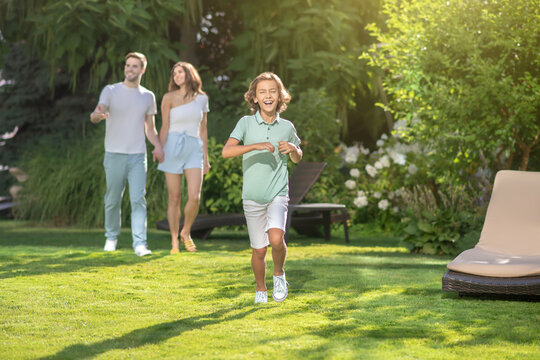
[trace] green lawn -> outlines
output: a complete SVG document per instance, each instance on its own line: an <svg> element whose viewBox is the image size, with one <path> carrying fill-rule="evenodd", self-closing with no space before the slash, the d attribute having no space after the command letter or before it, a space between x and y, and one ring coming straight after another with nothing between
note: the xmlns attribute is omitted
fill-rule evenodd
<svg viewBox="0 0 540 360"><path fill-rule="evenodd" d="M27 223L3 220L0 225L0 359L225 359L536 359L540 358L540 304L532 302L482 300L444 295L441 291L441 279L449 257L411 255L392 237L352 231L351 244L345 244L338 231L329 243L316 239L292 235L286 267L290 295L284 303L253 304L254 282L250 267L250 252L246 232L217 231L205 242L197 242L199 252L169 255L169 234L149 229L149 243L154 255L140 259L132 253L128 229L120 238L118 252L103 253L104 238L101 230L62 229L31 226ZM271 286L271 272L266 280Z"/></svg>

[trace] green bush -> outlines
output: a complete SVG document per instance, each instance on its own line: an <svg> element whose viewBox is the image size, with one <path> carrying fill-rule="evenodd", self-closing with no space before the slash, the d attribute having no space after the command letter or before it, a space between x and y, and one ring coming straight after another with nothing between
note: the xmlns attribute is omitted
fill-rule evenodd
<svg viewBox="0 0 540 360"><path fill-rule="evenodd" d="M209 156L211 168L204 178L201 206L201 211L209 213L229 213L242 212L242 158L238 157L227 159L222 158L221 153L223 148L223 144L217 144L213 138L209 138Z"/></svg>
<svg viewBox="0 0 540 360"><path fill-rule="evenodd" d="M63 143L52 144L46 143L35 147L24 155L21 167L29 176L20 195L20 206L16 214L17 218L52 223L56 225L73 225L85 227L102 227L104 219L103 200L105 192L105 179L103 165L103 133L90 139L73 144ZM200 212L241 212L241 193L242 181L241 158L225 159L221 157L222 145L216 143L212 137L209 141L209 150L211 169L204 179ZM168 197L164 174L156 169L157 165L149 156L146 190L148 224L152 227L155 222L166 218ZM129 197L127 193L123 196L122 209L122 223L125 227L130 224L130 210ZM182 200L184 204L187 195L184 181ZM152 154L148 148L148 154Z"/></svg>
<svg viewBox="0 0 540 360"><path fill-rule="evenodd" d="M407 139L402 136L406 128L403 121L397 121L391 136L383 135L377 142L378 149L371 151L359 144L349 147L343 146L343 157L349 173L348 179L340 185L349 195L348 205L353 213L353 221L358 223L373 222L383 229L397 231L402 235L405 243L412 251L433 254L453 254L459 249L463 249L464 240L474 238L479 227L479 221L485 209L485 203L481 201L488 196L488 192L485 175L476 174L467 185L433 181L429 168L430 164L433 160L429 148L407 143ZM483 184L484 188L478 189L477 183Z"/></svg>
<svg viewBox="0 0 540 360"><path fill-rule="evenodd" d="M473 247L478 241L480 233L481 224L477 215L466 212L455 212L450 209L445 209L433 212L429 211L422 211L420 215L416 214L414 216L403 218L402 223L403 236L402 240L404 245L412 251L431 255L438 254L446 254L455 255L465 250Z"/></svg>
<svg viewBox="0 0 540 360"><path fill-rule="evenodd" d="M336 105L324 88L316 89L308 89L297 94L291 89L293 97L291 103L281 117L292 121L302 142L301 147L303 151L303 161L320 162L326 162L327 166L319 179L314 185L312 189L306 196L306 202L332 202L337 201L342 202L346 200L347 195L340 185L344 180L341 171L342 161L339 156L341 123L335 116ZM290 171L294 171L294 165L290 164Z"/></svg>
<svg viewBox="0 0 540 360"><path fill-rule="evenodd" d="M104 211L103 206L103 198L105 191L105 181L103 167L103 140L97 141L93 138L70 146L65 143L44 143L27 152L23 157L21 167L28 175L28 180L24 183L24 187L20 194L20 205L16 214L18 218L47 222L51 222L57 225L78 225L88 227L97 226L103 224ZM126 201L123 203L123 214L124 218L130 213L126 211Z"/></svg>
<svg viewBox="0 0 540 360"><path fill-rule="evenodd" d="M515 168L527 170L530 156L540 145L540 125L538 118L540 111L540 61L538 56L540 23L540 8L537 1L521 0L474 1L468 0L440 1L422 0L384 0L383 11L388 17L384 30L375 25L368 26L372 35L377 38L378 46L373 46L367 57L373 65L385 72L384 87L390 99L387 109L395 113L397 118L409 120L409 136L414 138L414 142L430 147L437 160L431 167L435 177L444 177L453 182L465 181L481 167L493 171Z"/></svg>

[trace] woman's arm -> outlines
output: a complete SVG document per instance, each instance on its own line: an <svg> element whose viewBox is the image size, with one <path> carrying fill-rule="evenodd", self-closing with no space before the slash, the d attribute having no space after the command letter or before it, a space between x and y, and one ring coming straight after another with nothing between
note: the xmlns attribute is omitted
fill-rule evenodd
<svg viewBox="0 0 540 360"><path fill-rule="evenodd" d="M203 112L203 118L200 125L200 136L203 142L203 174L205 174L209 171L210 167L208 153L208 143L207 122L207 112Z"/></svg>

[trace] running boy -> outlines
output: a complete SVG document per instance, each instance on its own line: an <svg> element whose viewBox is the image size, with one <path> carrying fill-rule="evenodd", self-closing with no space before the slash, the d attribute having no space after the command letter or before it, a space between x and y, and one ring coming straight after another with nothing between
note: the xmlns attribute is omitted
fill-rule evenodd
<svg viewBox="0 0 540 360"><path fill-rule="evenodd" d="M243 184L242 199L252 251L251 263L256 282L255 303L267 303L267 292L265 280L267 247L271 244L274 267L273 275L273 299L278 302L285 301L288 292L284 269L287 250L284 235L288 209L288 186L287 153L294 163L298 163L302 158L303 153L299 146L300 142L294 126L290 121L280 118L280 114L286 109L291 97L278 76L269 72L264 72L253 80L244 96L253 115L245 116L240 119L223 149L222 156L226 158L243 155Z"/></svg>

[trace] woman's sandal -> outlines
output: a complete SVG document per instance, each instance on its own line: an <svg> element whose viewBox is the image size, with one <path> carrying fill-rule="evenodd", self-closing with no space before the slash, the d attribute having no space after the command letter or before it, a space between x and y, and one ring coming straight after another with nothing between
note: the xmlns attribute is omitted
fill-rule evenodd
<svg viewBox="0 0 540 360"><path fill-rule="evenodd" d="M188 252L196 252L196 247L191 237L185 240L182 236L181 239L181 240L185 247Z"/></svg>
<svg viewBox="0 0 540 360"><path fill-rule="evenodd" d="M179 243L177 239L176 241L172 241L172 249L170 250L170 254L178 254L180 252L179 249Z"/></svg>

